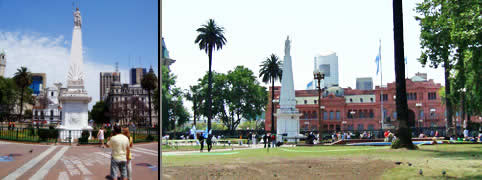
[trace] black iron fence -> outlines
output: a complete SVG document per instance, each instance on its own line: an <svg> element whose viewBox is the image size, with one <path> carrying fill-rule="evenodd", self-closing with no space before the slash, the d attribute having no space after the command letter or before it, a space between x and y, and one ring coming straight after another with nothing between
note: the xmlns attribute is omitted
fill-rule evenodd
<svg viewBox="0 0 482 180"><path fill-rule="evenodd" d="M51 143L64 142L71 143L78 142L81 144L101 144L97 137L98 130L96 128L90 132L85 130L62 130L56 129L52 127L32 127L22 128L16 127L0 126L0 139L13 141L34 142L40 143L42 142ZM142 142L146 142L159 141L159 133L158 129L146 128L135 128L130 130L130 135L132 136L134 143ZM107 137L110 137L112 135L112 131L109 129L107 129L104 134L105 140L103 141L107 142ZM83 137L85 139L78 139Z"/></svg>
<svg viewBox="0 0 482 180"><path fill-rule="evenodd" d="M336 131L330 130L324 131L322 136L324 139L331 138L331 135L337 132L344 132L348 133L348 132L352 133L351 138L359 138L363 133L370 134L370 139L380 138L384 138L384 133L386 130L379 129L373 130L375 129L367 129L363 130L360 129L356 130L352 130ZM225 138L247 138L248 134L251 132L255 134L259 137L266 133L268 133L271 131L259 130L237 130L233 131L229 130L212 130L213 135L217 137L219 135ZM417 138L422 133L428 137L434 137L437 131L438 137L446 137L446 127L411 127L412 138ZM170 132L164 133L163 131L163 135L169 135L169 139L181 139L181 135L187 138L191 136L189 132ZM457 131L456 136L463 136L463 127L457 127ZM300 134L307 135L311 132L317 135L318 131L310 131L300 130ZM474 130L469 133L471 137L479 132ZM388 129L392 132L395 132L395 129Z"/></svg>

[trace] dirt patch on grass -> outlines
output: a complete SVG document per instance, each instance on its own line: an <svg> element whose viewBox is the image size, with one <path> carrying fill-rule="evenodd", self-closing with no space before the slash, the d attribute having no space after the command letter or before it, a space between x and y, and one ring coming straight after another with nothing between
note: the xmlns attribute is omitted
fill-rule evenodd
<svg viewBox="0 0 482 180"><path fill-rule="evenodd" d="M389 161L375 160L364 158L319 158L317 159L289 160L285 159L272 162L239 163L221 164L212 164L200 166L185 166L169 167L163 168L163 178L168 179L264 179L339 179L375 179L381 176L385 170L395 167L394 163Z"/></svg>

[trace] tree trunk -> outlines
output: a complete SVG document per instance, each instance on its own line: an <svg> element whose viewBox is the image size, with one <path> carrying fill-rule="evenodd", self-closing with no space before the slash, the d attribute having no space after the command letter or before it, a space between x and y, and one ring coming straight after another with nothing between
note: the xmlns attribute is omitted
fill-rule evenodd
<svg viewBox="0 0 482 180"><path fill-rule="evenodd" d="M148 99L149 103L148 101L149 104L148 109L149 113L148 111L149 115L150 127L152 127L152 119L151 112L152 114L151 107L151 93L149 89L148 92Z"/></svg>
<svg viewBox="0 0 482 180"><path fill-rule="evenodd" d="M453 128L452 113L453 115L452 103L449 97L450 95L450 89L451 87L449 79L450 73L450 66L447 58L444 61L444 68L445 86L445 94L446 110L447 114L445 117L447 118L446 125L446 135L449 137L453 135Z"/></svg>
<svg viewBox="0 0 482 180"><path fill-rule="evenodd" d="M271 100L271 106L272 104L271 111L271 133L275 133L274 128L274 122L275 124L274 115L274 111L275 109L274 104L273 100L274 102L274 78L272 78L272 85Z"/></svg>
<svg viewBox="0 0 482 180"><path fill-rule="evenodd" d="M403 19L402 4L402 0L393 0L393 12L394 34L395 67L396 85L396 102L397 116L399 123L397 131L397 138L399 136L400 146L396 147L392 146L394 148L401 148L414 149L415 147L411 140L411 135L410 130L408 124L408 108L406 94L405 68L404 59L404 53L403 30Z"/></svg>
<svg viewBox="0 0 482 180"><path fill-rule="evenodd" d="M194 108L193 113L193 118L194 120L193 125L196 126L196 114L197 110L195 109L197 109L196 102L196 98L193 98L193 110Z"/></svg>
<svg viewBox="0 0 482 180"><path fill-rule="evenodd" d="M212 97L211 93L212 85L212 55L213 47L209 46L209 55L208 53L209 59L209 64L208 81L207 99L208 115L207 113L208 119L208 133L210 129L211 131L212 106Z"/></svg>
<svg viewBox="0 0 482 180"><path fill-rule="evenodd" d="M20 123L22 119L23 121L23 105L24 95L24 91L25 87L24 86L21 90L21 95L20 110L19 121Z"/></svg>

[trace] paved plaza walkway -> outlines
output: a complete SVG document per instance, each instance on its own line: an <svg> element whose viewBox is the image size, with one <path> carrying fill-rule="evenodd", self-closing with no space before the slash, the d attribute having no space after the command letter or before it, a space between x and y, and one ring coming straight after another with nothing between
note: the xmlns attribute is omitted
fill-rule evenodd
<svg viewBox="0 0 482 180"><path fill-rule="evenodd" d="M31 180L50 179L67 180L73 179L84 180L104 179L110 172L110 159L111 149L107 148L101 148L97 146L81 146L26 144L12 142L0 141L0 174L1 180L25 179ZM132 163L133 179L158 179L158 172L159 163L158 158L159 154L157 141L156 143L134 144L132 150L133 158Z"/></svg>

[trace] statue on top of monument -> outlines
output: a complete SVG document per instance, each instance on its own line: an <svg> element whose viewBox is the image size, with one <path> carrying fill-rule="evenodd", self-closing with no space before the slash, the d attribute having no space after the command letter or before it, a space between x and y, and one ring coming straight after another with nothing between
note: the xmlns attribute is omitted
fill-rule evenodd
<svg viewBox="0 0 482 180"><path fill-rule="evenodd" d="M81 17L80 13L79 8L76 8L76 11L74 13L74 25L80 27L81 27Z"/></svg>
<svg viewBox="0 0 482 180"><path fill-rule="evenodd" d="M289 36L287 36L287 38L285 42L285 55L289 55L290 53L290 43Z"/></svg>

